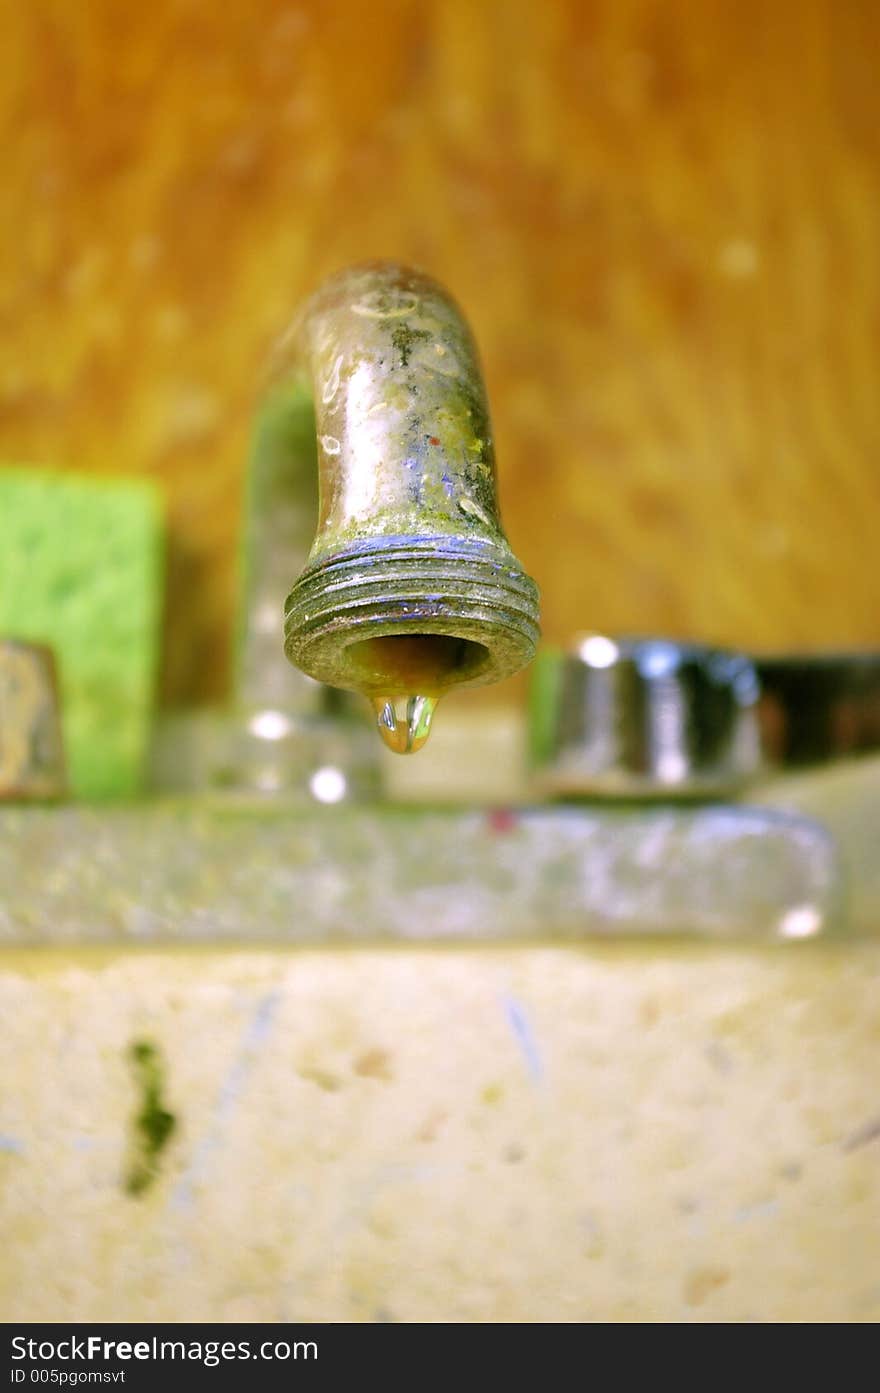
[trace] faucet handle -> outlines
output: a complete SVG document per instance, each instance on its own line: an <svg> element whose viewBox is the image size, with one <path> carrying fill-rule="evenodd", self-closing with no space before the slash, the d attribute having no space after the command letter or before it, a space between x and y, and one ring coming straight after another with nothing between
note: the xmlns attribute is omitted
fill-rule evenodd
<svg viewBox="0 0 880 1393"><path fill-rule="evenodd" d="M755 660L761 687L760 719L765 755L774 763L795 766L815 764L880 748L880 652L828 652L763 655Z"/></svg>
<svg viewBox="0 0 880 1393"><path fill-rule="evenodd" d="M659 639L619 639L592 633L576 641L568 650L547 649L536 658L530 694L530 728L532 764L537 784L547 795L637 798L719 797L737 790L760 771L762 758L758 721L759 682L754 664L744 655L720 649Z"/></svg>
<svg viewBox="0 0 880 1393"><path fill-rule="evenodd" d="M54 655L50 647L14 639L0 639L0 800L36 800L59 798L67 791Z"/></svg>
<svg viewBox="0 0 880 1393"><path fill-rule="evenodd" d="M752 656L708 646L654 638L617 638L591 633L564 649L547 649L536 658L530 697L531 760L537 784L548 795L657 798L732 796L750 781L776 767L815 764L880 747L880 653L813 653Z"/></svg>

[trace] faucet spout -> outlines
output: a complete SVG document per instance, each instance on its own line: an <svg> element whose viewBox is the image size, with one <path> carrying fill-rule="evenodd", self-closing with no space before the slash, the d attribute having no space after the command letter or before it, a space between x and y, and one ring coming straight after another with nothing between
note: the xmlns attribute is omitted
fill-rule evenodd
<svg viewBox="0 0 880 1393"><path fill-rule="evenodd" d="M511 552L498 513L493 443L486 399L473 338L458 308L443 288L421 273L387 262L352 267L324 284L309 301L282 346L278 381L306 381L314 402L319 484L318 524L309 557L288 598L285 610L285 650L292 663L325 684L363 692L376 703L380 721L389 719L385 702L423 697L432 701L453 687L482 685L507 677L531 661L539 634L538 589Z"/></svg>

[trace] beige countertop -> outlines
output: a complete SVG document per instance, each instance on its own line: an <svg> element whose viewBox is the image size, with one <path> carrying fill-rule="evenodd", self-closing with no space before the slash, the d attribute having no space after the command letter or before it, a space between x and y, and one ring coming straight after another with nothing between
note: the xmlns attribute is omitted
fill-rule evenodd
<svg viewBox="0 0 880 1393"><path fill-rule="evenodd" d="M6 950L0 960L0 1007L6 1046L0 1105L0 1311L5 1319L424 1320L876 1320L880 1311L880 1119L875 1085L880 1038L880 946L820 944L759 948L659 945L263 950ZM149 1044L155 1063L153 1110L174 1115L169 1136L151 1159L136 1121L150 1101L130 1051Z"/></svg>

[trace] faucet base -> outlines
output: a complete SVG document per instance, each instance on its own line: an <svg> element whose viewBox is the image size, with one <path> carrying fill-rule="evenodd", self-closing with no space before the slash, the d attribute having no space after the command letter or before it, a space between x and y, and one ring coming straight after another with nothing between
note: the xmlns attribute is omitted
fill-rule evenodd
<svg viewBox="0 0 880 1393"><path fill-rule="evenodd" d="M229 797L254 795L261 799L279 799L296 803L371 803L381 796L381 773L370 721L346 714L334 714L332 710L305 715L298 711L256 706L245 708L211 708L165 714L155 727L148 779L152 790L167 793L212 793Z"/></svg>

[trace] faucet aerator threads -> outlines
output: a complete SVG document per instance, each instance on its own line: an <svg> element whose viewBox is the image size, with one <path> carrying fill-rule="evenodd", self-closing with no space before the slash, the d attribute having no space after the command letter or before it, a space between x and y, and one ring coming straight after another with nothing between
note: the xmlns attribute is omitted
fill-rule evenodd
<svg viewBox="0 0 880 1393"><path fill-rule="evenodd" d="M286 602L285 647L290 661L325 683L366 692L412 690L408 683L416 679L437 695L453 686L479 686L511 675L532 660L538 637L536 586L523 572L513 569L510 552L495 543L448 537L428 538L387 537L358 544L309 564Z"/></svg>

